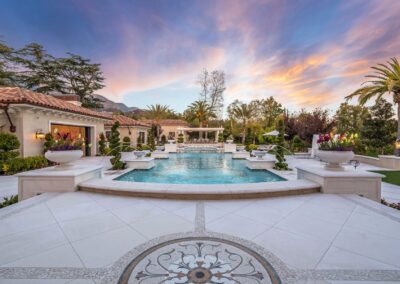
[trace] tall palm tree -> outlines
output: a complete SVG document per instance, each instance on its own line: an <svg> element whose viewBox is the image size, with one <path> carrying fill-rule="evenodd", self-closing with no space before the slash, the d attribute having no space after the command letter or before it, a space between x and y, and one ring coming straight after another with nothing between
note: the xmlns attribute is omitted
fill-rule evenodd
<svg viewBox="0 0 400 284"><path fill-rule="evenodd" d="M188 108L189 120L193 120L197 119L199 122L199 126L202 127L207 125L210 118L216 118L216 114L213 110L206 102L198 100L198 101L193 102Z"/></svg>
<svg viewBox="0 0 400 284"><path fill-rule="evenodd" d="M248 123L253 117L255 115L255 111L256 111L253 104L249 104L243 103L239 101L235 101L229 106L228 111L228 113L230 117L241 121L243 130L242 133L242 144L246 143L245 142L246 136L246 130Z"/></svg>
<svg viewBox="0 0 400 284"><path fill-rule="evenodd" d="M365 85L346 97L347 100L357 96L360 104L365 104L369 100L374 97L378 100L386 93L393 96L393 100L396 105L397 103L397 118L398 122L397 133L397 139L400 139L400 71L400 65L397 59L393 57L385 64L378 64L377 66L371 67L374 71L374 74L365 76L370 79L362 84Z"/></svg>
<svg viewBox="0 0 400 284"><path fill-rule="evenodd" d="M147 106L146 113L146 117L153 120L154 121L157 128L156 132L157 140L159 140L160 132L160 121L163 119L167 118L172 111L168 105L164 105L156 104L155 105L151 105Z"/></svg>
<svg viewBox="0 0 400 284"><path fill-rule="evenodd" d="M216 118L217 116L215 112L212 107L209 106L205 101L199 100L198 100L189 105L187 111L186 110L186 115L187 119L192 120L190 121L198 120L199 124L199 127L203 127L208 125L208 122L210 118ZM198 136L203 137L203 133L201 130Z"/></svg>

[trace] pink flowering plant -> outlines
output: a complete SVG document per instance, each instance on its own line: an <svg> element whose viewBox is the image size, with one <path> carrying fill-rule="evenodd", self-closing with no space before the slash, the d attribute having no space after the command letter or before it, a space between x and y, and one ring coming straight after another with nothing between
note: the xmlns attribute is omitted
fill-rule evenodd
<svg viewBox="0 0 400 284"><path fill-rule="evenodd" d="M70 133L57 133L53 143L49 150L54 151L60 151L77 150L81 150L83 145L84 145L84 141L81 139L72 139Z"/></svg>
<svg viewBox="0 0 400 284"><path fill-rule="evenodd" d="M319 135L317 142L319 145L319 150L326 151L352 151L358 136L357 134L346 134L348 133L336 134L331 133L329 134L323 134Z"/></svg>

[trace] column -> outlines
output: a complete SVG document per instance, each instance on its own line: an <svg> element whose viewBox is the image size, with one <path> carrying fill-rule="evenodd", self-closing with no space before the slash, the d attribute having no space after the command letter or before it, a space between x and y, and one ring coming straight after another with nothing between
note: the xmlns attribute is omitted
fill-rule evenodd
<svg viewBox="0 0 400 284"><path fill-rule="evenodd" d="M215 133L215 142L218 143L219 131L218 129Z"/></svg>

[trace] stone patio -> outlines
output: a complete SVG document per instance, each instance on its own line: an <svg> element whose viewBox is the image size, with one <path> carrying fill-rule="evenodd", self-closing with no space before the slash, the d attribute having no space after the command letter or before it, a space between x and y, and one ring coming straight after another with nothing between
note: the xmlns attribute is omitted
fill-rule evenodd
<svg viewBox="0 0 400 284"><path fill-rule="evenodd" d="M182 283L175 279L200 281L218 277L242 283L324 283L377 283L396 283L400 281L400 212L356 195L339 195L315 193L306 195L231 201L188 201L149 199L81 192L43 194L0 210L0 283L139 283L158 283L166 277L170 277L169 283ZM206 246L207 257L193 262L193 253L197 251L195 246ZM398 197L395 188L383 185L383 194L394 199ZM220 259L225 264L216 270L210 266L215 263L218 250ZM320 163L315 161L294 159L289 162L293 168L297 162ZM188 265L188 269L175 269L182 258ZM84 159L78 163L99 163L98 158ZM296 177L294 171L284 173L288 179ZM241 259L249 265L236 267ZM173 252L183 251L183 258ZM360 171L370 167L362 164ZM170 268L167 276L164 267ZM7 176L8 181L11 185L13 180ZM230 267L234 272L226 274ZM102 160L106 169L106 161Z"/></svg>

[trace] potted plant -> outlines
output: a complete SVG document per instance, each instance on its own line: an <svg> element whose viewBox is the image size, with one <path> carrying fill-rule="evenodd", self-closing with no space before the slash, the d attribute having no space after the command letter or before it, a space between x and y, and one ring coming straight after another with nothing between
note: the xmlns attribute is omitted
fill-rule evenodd
<svg viewBox="0 0 400 284"><path fill-rule="evenodd" d="M317 155L322 161L327 162L326 168L331 169L343 169L339 164L347 162L354 158L353 146L355 145L355 141L358 135L354 134L346 134L345 133L338 135L330 134L326 134L320 135L317 141L319 148L317 152Z"/></svg>
<svg viewBox="0 0 400 284"><path fill-rule="evenodd" d="M83 156L82 145L83 147L84 143L81 139L76 139L74 140L71 138L69 133L63 134L58 133L56 138L52 144L45 153L45 157L52 162L60 164L60 166L67 166L71 162L77 160Z"/></svg>
<svg viewBox="0 0 400 284"><path fill-rule="evenodd" d="M234 140L232 135L228 135L230 136L226 139L226 141L228 144L232 144Z"/></svg>

